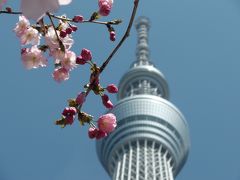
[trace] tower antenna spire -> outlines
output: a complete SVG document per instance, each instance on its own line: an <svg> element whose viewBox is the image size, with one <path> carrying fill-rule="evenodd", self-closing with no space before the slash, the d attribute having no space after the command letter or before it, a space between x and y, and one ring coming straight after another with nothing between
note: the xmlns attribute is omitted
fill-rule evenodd
<svg viewBox="0 0 240 180"><path fill-rule="evenodd" d="M138 35L137 40L136 57L136 61L134 62L134 66L144 65L148 65L151 64L150 61L150 52L148 42L148 34L150 26L150 20L146 17L142 16L138 18L135 24L135 25L137 32Z"/></svg>

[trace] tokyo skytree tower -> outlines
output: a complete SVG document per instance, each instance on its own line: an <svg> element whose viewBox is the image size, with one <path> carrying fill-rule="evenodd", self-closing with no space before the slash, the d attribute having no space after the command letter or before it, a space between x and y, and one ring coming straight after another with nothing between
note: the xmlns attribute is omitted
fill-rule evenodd
<svg viewBox="0 0 240 180"><path fill-rule="evenodd" d="M168 85L163 75L153 64L150 60L149 54L148 37L148 31L150 27L148 18L144 17L140 17L135 23L138 36L138 40L136 54L136 60L132 65L129 71L121 79L119 85L118 101L114 108L110 111L116 115L118 122L118 126L116 130L106 138L97 142L97 154L102 164L112 180L173 180L184 165L188 155L190 144L188 126L183 114L169 101L169 92Z"/></svg>

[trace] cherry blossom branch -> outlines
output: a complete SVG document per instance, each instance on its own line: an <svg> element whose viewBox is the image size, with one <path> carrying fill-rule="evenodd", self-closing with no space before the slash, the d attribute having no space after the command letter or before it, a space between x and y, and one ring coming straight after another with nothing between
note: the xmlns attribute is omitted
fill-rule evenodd
<svg viewBox="0 0 240 180"><path fill-rule="evenodd" d="M90 79L90 85L86 92L86 97L95 85L95 82L98 80L99 76L107 66L111 60L112 58L118 50L122 45L128 36L129 36L132 25L137 11L139 0L135 0L134 3L134 5L131 16L129 23L124 35L120 41L110 54L103 64L102 64L100 68L98 67L96 67L96 70L90 75L95 77L91 80L91 76Z"/></svg>
<svg viewBox="0 0 240 180"><path fill-rule="evenodd" d="M135 0L134 2L134 6L130 20L128 26L124 35L120 41L114 49L109 56L101 66L99 71L100 71L101 74L102 72L106 67L114 55L118 50L129 35L130 33L131 28L136 14L138 6L139 0Z"/></svg>
<svg viewBox="0 0 240 180"><path fill-rule="evenodd" d="M119 19L115 19L117 20L108 21L104 21L90 20L84 20L81 22L78 23L90 23L96 24L109 25L117 25L121 23L123 21ZM72 19L66 17L60 16L55 15L51 13L48 13L47 15L52 17L53 18L64 21L70 22L77 23L77 22ZM18 12L10 11L4 10L6 11L0 11L0 14L6 14L21 15L22 13L23 12Z"/></svg>
<svg viewBox="0 0 240 180"><path fill-rule="evenodd" d="M122 21L119 19L115 19L117 20L107 21L108 22L103 21L89 20L84 20L78 23L91 23L106 25L117 25L121 23ZM77 22L72 19L65 17L61 16L57 16L53 14L49 13L52 18L53 16L53 18L69 22L77 23Z"/></svg>
<svg viewBox="0 0 240 180"><path fill-rule="evenodd" d="M18 12L6 11L0 11L0 14L11 14L18 15L22 14L22 12Z"/></svg>
<svg viewBox="0 0 240 180"><path fill-rule="evenodd" d="M60 82L69 79L69 72L78 65L90 64L90 74L89 83L84 86L84 91L79 93L76 98L68 100L68 106L63 111L60 119L54 122L62 127L73 124L76 114L81 125L88 124L90 127L88 133L90 138L100 139L106 136L116 128L116 119L115 115L110 113L100 116L97 122L97 126L94 124L92 116L82 111L82 107L87 97L91 91L101 97L104 106L109 109L113 108L113 105L106 92L111 93L117 93L118 89L114 84L110 84L106 87L102 87L99 81L100 74L103 72L121 46L129 35L137 11L139 0L134 0L134 4L129 21L124 34L120 40L110 53L100 67L96 63L92 62L92 58L91 51L84 48L79 56L78 56L72 51L70 49L73 43L72 32L77 31L77 27L71 23L91 23L100 24L106 26L110 36L110 41L115 41L115 31L112 25L116 25L122 22L120 19L105 22L103 21L98 21L99 16L108 16L111 10L113 1L111 0L99 0L99 11L93 13L89 20L84 20L82 16L77 15L72 18L69 18L65 16L57 16L45 10L41 12L49 18L50 24L45 24L43 18L33 16L27 17L36 21L37 21L35 25L31 25L29 21L26 17L22 16L19 17L19 21L16 25L15 31L17 36L19 37L22 45L33 45L29 48L22 48L21 55L23 62L27 69L42 67L46 66L47 60L43 53L48 49L50 55L54 57L55 61L55 68L53 74L54 81ZM17 14L21 16L22 12L13 12L11 8L6 8L6 10L0 12L0 14ZM45 37L45 44L39 46L41 35ZM30 61L35 61L33 64L25 63ZM54 20L59 21L55 27ZM106 127L106 121L108 124Z"/></svg>

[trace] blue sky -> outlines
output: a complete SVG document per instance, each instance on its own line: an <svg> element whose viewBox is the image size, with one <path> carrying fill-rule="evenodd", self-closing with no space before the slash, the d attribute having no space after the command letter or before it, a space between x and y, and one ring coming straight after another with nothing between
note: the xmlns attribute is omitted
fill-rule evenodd
<svg viewBox="0 0 240 180"><path fill-rule="evenodd" d="M171 100L184 114L189 124L191 139L191 149L187 163L176 179L181 180L236 180L240 179L239 155L240 149L240 92L240 4L239 0L151 0L145 1L141 0L137 16L142 15L149 17L151 21L150 39L151 59L155 64L165 75L170 87ZM76 69L72 72L70 80L61 84L54 82L51 77L54 66L50 65L46 68L28 71L23 68L19 54L21 45L12 30L17 22L17 16L0 15L0 46L1 58L0 63L1 71L0 80L1 84L0 103L0 180L71 180L110 179L96 158L95 142L87 138L87 127L80 127L77 122L71 127L62 129L54 125L54 121L59 117L62 110L66 105L66 99L73 97L82 89L82 84L86 83L88 78L88 66ZM84 47L91 49L95 60L99 63L103 61L114 46L114 43L110 42L105 27L89 24L79 25L79 31L74 36L76 40L73 50L78 53ZM103 84L118 83L119 79L135 59L136 32L133 28L131 35L103 74L101 79ZM124 19L124 23L116 28L118 40L123 33L132 6L129 0L115 0L113 12L109 17L102 20L118 18ZM63 8L59 11L59 15L65 12L69 15L82 14L88 18L93 10L97 10L97 1L81 1L73 0L72 5ZM91 96L83 109L97 117L105 111L99 97ZM18 6L13 0L9 0L9 5ZM115 97L111 96L112 100L116 102Z"/></svg>

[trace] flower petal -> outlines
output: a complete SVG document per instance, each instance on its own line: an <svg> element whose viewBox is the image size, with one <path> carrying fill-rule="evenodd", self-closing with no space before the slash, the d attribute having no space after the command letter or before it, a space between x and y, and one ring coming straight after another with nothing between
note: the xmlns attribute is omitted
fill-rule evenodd
<svg viewBox="0 0 240 180"><path fill-rule="evenodd" d="M71 0L58 0L60 5L67 5L71 3L73 1Z"/></svg>
<svg viewBox="0 0 240 180"><path fill-rule="evenodd" d="M44 16L46 12L52 12L56 11L59 7L59 3L58 0L22 0L21 3L21 9L23 13L23 15L27 17L29 19L33 19L37 21L38 20Z"/></svg>

